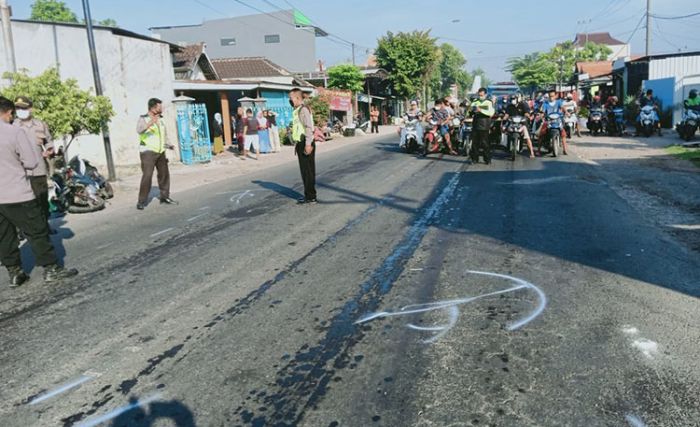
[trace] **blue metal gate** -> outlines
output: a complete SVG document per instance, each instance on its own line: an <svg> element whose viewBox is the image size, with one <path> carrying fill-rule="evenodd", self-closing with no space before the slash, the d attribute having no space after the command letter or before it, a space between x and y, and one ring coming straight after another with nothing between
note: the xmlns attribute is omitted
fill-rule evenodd
<svg viewBox="0 0 700 427"><path fill-rule="evenodd" d="M210 161L212 157L212 145L210 135L207 111L205 104L187 104L178 106L177 111L177 120L181 159L184 164L190 165L196 163L201 163Z"/></svg>
<svg viewBox="0 0 700 427"><path fill-rule="evenodd" d="M261 91L261 96L266 99L266 106L268 110L274 111L277 115L277 126L284 129L292 120L292 116L293 110L289 104L289 99L287 93L282 91Z"/></svg>

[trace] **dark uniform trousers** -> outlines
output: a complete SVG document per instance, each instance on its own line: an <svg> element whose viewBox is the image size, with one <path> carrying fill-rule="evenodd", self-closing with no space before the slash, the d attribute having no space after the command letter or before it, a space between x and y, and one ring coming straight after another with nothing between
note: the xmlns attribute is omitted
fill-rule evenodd
<svg viewBox="0 0 700 427"><path fill-rule="evenodd" d="M140 153L142 174L138 202L145 204L148 200L148 196L151 189L154 168L157 172L157 177L161 200L170 197L170 179L168 161L165 153L156 153L152 151L144 151Z"/></svg>
<svg viewBox="0 0 700 427"><path fill-rule="evenodd" d="M315 142L312 144L313 150L310 156L304 153L306 137L303 134L300 142L297 142L295 147L304 186L304 198L307 200L315 200L317 197L315 185L316 174L315 173L315 161L316 147Z"/></svg>
<svg viewBox="0 0 700 427"><path fill-rule="evenodd" d="M0 204L0 260L5 267L21 266L21 260L17 230L21 230L25 235L35 256L36 264L40 266L45 266L58 263L55 252L49 237L49 230L47 221L37 200L12 204Z"/></svg>
<svg viewBox="0 0 700 427"><path fill-rule="evenodd" d="M47 176L33 176L29 178L32 190L35 196L40 207L42 213L47 220L49 219L50 215L50 207L48 197L49 188L48 187Z"/></svg>
<svg viewBox="0 0 700 427"><path fill-rule="evenodd" d="M472 160L478 161L479 155L479 150L483 150L483 154L484 160L488 162L491 160L491 145L489 139L489 130L474 130L473 133L474 144L473 150L475 154L472 156Z"/></svg>

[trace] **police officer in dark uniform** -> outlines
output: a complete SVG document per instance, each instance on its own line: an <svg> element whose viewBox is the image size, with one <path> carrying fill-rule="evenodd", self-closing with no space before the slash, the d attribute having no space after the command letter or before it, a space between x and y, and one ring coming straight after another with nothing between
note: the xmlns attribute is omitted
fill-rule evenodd
<svg viewBox="0 0 700 427"><path fill-rule="evenodd" d="M479 150L483 149L484 162L489 165L491 161L491 149L489 139L489 131L491 127L491 119L495 113L495 110L492 101L487 98L487 90L483 87L478 90L478 97L471 105L471 114L473 117L473 134L474 146L471 152L471 161L478 164L479 158Z"/></svg>

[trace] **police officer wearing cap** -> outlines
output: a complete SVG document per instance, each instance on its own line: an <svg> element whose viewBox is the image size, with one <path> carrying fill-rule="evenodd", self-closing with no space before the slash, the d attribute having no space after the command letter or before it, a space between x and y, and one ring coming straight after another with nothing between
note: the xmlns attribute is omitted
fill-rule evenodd
<svg viewBox="0 0 700 427"><path fill-rule="evenodd" d="M46 123L37 118L33 117L33 103L28 97L20 96L15 99L16 117L13 125L24 129L32 140L38 161L38 165L35 169L26 171L34 194L41 208L42 213L48 221L50 214L50 210L48 196L48 174L47 159L51 157L54 153L54 146L50 132Z"/></svg>

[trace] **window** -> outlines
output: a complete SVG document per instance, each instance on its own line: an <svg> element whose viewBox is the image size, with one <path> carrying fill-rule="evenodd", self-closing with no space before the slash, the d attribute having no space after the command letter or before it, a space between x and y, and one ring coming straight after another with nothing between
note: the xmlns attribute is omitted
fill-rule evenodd
<svg viewBox="0 0 700 427"><path fill-rule="evenodd" d="M280 43L280 36L277 34L273 34L275 35L265 35L265 43L268 44L276 43Z"/></svg>
<svg viewBox="0 0 700 427"><path fill-rule="evenodd" d="M221 38L220 40L221 46L235 46L236 44L236 38L230 37L228 38Z"/></svg>

